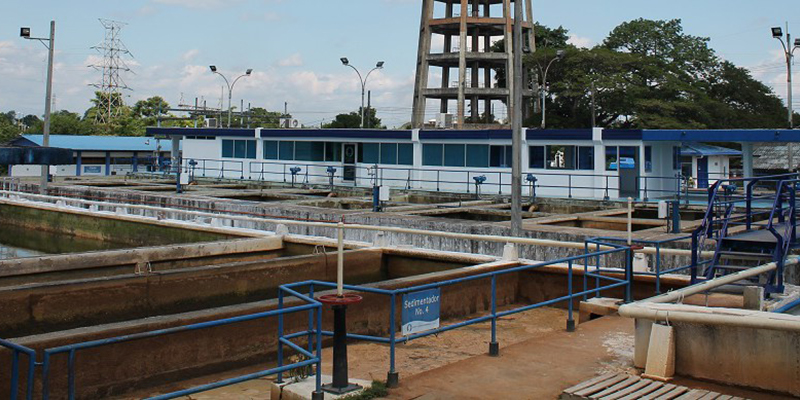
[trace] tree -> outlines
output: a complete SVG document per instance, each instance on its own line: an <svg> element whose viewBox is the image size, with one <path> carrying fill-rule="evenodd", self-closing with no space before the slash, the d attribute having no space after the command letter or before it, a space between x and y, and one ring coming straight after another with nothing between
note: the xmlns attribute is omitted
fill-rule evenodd
<svg viewBox="0 0 800 400"><path fill-rule="evenodd" d="M656 21L639 19L622 24L613 30L602 44L592 49L580 49L567 45L565 58L548 71L549 86L547 99L548 127L559 128L591 127L591 100L594 93L598 126L622 128L721 128L736 127L769 128L785 126L785 110L780 101L764 84L752 78L749 72L728 62L720 60L708 45L709 39L685 34L680 20ZM525 58L526 66L535 70L552 58L553 48L541 48L534 54ZM538 123L541 117L541 113L528 120L528 124Z"/></svg>
<svg viewBox="0 0 800 400"><path fill-rule="evenodd" d="M141 100L136 102L133 107L132 110L134 116L140 118L145 118L156 117L159 115L165 115L169 113L170 105L161 96L154 96L145 100Z"/></svg>
<svg viewBox="0 0 800 400"><path fill-rule="evenodd" d="M322 125L323 128L361 128L361 107L359 111L346 114L338 114L331 123ZM366 109L364 117L364 125L366 128L381 129L386 129L386 127L382 125L381 119L376 117L376 110L370 107Z"/></svg>

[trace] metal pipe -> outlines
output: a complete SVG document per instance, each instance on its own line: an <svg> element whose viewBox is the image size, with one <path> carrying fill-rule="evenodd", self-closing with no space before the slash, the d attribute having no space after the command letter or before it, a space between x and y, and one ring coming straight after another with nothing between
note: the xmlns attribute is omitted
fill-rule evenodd
<svg viewBox="0 0 800 400"><path fill-rule="evenodd" d="M344 258L343 254L344 248L344 224L341 222L339 222L337 228L337 295L341 297L343 294L343 280Z"/></svg>
<svg viewBox="0 0 800 400"><path fill-rule="evenodd" d="M741 312L737 314L728 309L725 314L718 314L706 307L698 306L663 304L654 304L646 303L634 303L622 306L619 310L620 315L629 318L644 319L658 321L682 322L709 325L717 325L741 327L756 329L767 329L800 332L800 320L795 316L755 311L734 310Z"/></svg>
<svg viewBox="0 0 800 400"><path fill-rule="evenodd" d="M778 267L776 261L771 263L741 271L697 284L692 286L672 291L643 301L649 303L668 303L676 301L692 295L702 293L718 287L730 284L774 270ZM796 257L792 257L787 259L784 265L789 266L800 264L800 258Z"/></svg>

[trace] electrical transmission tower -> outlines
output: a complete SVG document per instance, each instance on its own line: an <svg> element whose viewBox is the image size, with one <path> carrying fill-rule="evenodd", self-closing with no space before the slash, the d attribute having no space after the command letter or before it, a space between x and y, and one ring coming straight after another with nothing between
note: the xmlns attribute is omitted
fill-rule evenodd
<svg viewBox="0 0 800 400"><path fill-rule="evenodd" d="M95 121L100 124L107 124L121 114L123 103L122 90L131 90L125 83L120 74L124 72L131 72L123 57L133 57L120 38L120 32L126 23L104 19L98 19L105 30L105 38L103 42L91 48L103 55L102 62L90 66L102 72L102 82L90 85L97 88L100 93L96 107L97 111Z"/></svg>

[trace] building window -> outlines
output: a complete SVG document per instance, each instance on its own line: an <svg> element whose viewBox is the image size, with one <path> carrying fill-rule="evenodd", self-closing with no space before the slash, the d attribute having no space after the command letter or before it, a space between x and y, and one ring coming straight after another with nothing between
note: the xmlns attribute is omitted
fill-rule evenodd
<svg viewBox="0 0 800 400"><path fill-rule="evenodd" d="M264 141L263 147L264 159L269 160L278 160L278 141Z"/></svg>
<svg viewBox="0 0 800 400"><path fill-rule="evenodd" d="M511 146L490 146L490 167L511 167L512 161L512 153Z"/></svg>
<svg viewBox="0 0 800 400"><path fill-rule="evenodd" d="M285 160L290 161L294 160L294 142L290 141L279 141L279 160Z"/></svg>
<svg viewBox="0 0 800 400"><path fill-rule="evenodd" d="M330 142L325 144L325 161L332 162L341 162L342 147L342 143L334 143Z"/></svg>
<svg viewBox="0 0 800 400"><path fill-rule="evenodd" d="M529 167L533 169L545 169L545 146L529 146Z"/></svg>
<svg viewBox="0 0 800 400"><path fill-rule="evenodd" d="M361 143L359 146L359 152L358 162L361 163L378 164L380 161L380 143Z"/></svg>
<svg viewBox="0 0 800 400"><path fill-rule="evenodd" d="M423 144L423 166L443 166L443 144Z"/></svg>
<svg viewBox="0 0 800 400"><path fill-rule="evenodd" d="M256 141L252 140L222 140L222 158L241 158L256 159Z"/></svg>
<svg viewBox="0 0 800 400"><path fill-rule="evenodd" d="M382 143L380 146L380 164L397 165L397 143Z"/></svg>
<svg viewBox="0 0 800 400"><path fill-rule="evenodd" d="M319 142L297 141L295 144L295 161L324 161L324 142Z"/></svg>
<svg viewBox="0 0 800 400"><path fill-rule="evenodd" d="M637 169L637 175L639 174L638 170L639 166L639 154L640 148L632 146L619 146L619 154L620 168L627 169Z"/></svg>
<svg viewBox="0 0 800 400"><path fill-rule="evenodd" d="M466 147L466 166L471 167L475 167L484 168L489 166L489 145L481 145L467 144Z"/></svg>
<svg viewBox="0 0 800 400"><path fill-rule="evenodd" d="M606 171L617 171L618 148L615 146L605 146L605 163Z"/></svg>
<svg viewBox="0 0 800 400"><path fill-rule="evenodd" d="M413 145L409 143L405 143L403 144L398 144L398 164L403 165L413 165L414 161L413 149Z"/></svg>
<svg viewBox="0 0 800 400"><path fill-rule="evenodd" d="M234 141L232 140L223 140L222 143L222 158L233 158L234 154Z"/></svg>
<svg viewBox="0 0 800 400"><path fill-rule="evenodd" d="M547 146L547 169L554 169L571 170L575 169L575 146L562 146L559 145L555 146Z"/></svg>
<svg viewBox="0 0 800 400"><path fill-rule="evenodd" d="M594 148L582 146L578 148L578 170L594 170Z"/></svg>
<svg viewBox="0 0 800 400"><path fill-rule="evenodd" d="M465 145L461 144L444 144L444 165L448 167L465 167Z"/></svg>
<svg viewBox="0 0 800 400"><path fill-rule="evenodd" d="M652 167L652 146L645 146L644 150L645 156L645 172L652 172L653 168Z"/></svg>

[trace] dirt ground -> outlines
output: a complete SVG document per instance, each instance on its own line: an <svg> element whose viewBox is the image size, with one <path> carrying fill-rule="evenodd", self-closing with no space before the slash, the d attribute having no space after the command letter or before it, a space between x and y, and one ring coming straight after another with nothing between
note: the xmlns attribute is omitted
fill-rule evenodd
<svg viewBox="0 0 800 400"><path fill-rule="evenodd" d="M488 353L490 337L490 326L488 322L462 328L400 344L396 348L396 368L400 375L401 383L406 378L480 355ZM498 322L498 339L502 352L504 347L525 341L542 337L552 332L565 329L567 314L566 310L551 308L540 308L502 318ZM385 381L389 367L389 345L360 342L353 342L348 347L348 353L350 377L360 379ZM214 400L231 399L236 400L269 399L270 382L275 378L269 377L180 398L186 400ZM183 382L167 389L177 390L256 371L253 368ZM323 350L323 374L331 374L332 349L327 348ZM266 369L272 366L261 366Z"/></svg>

